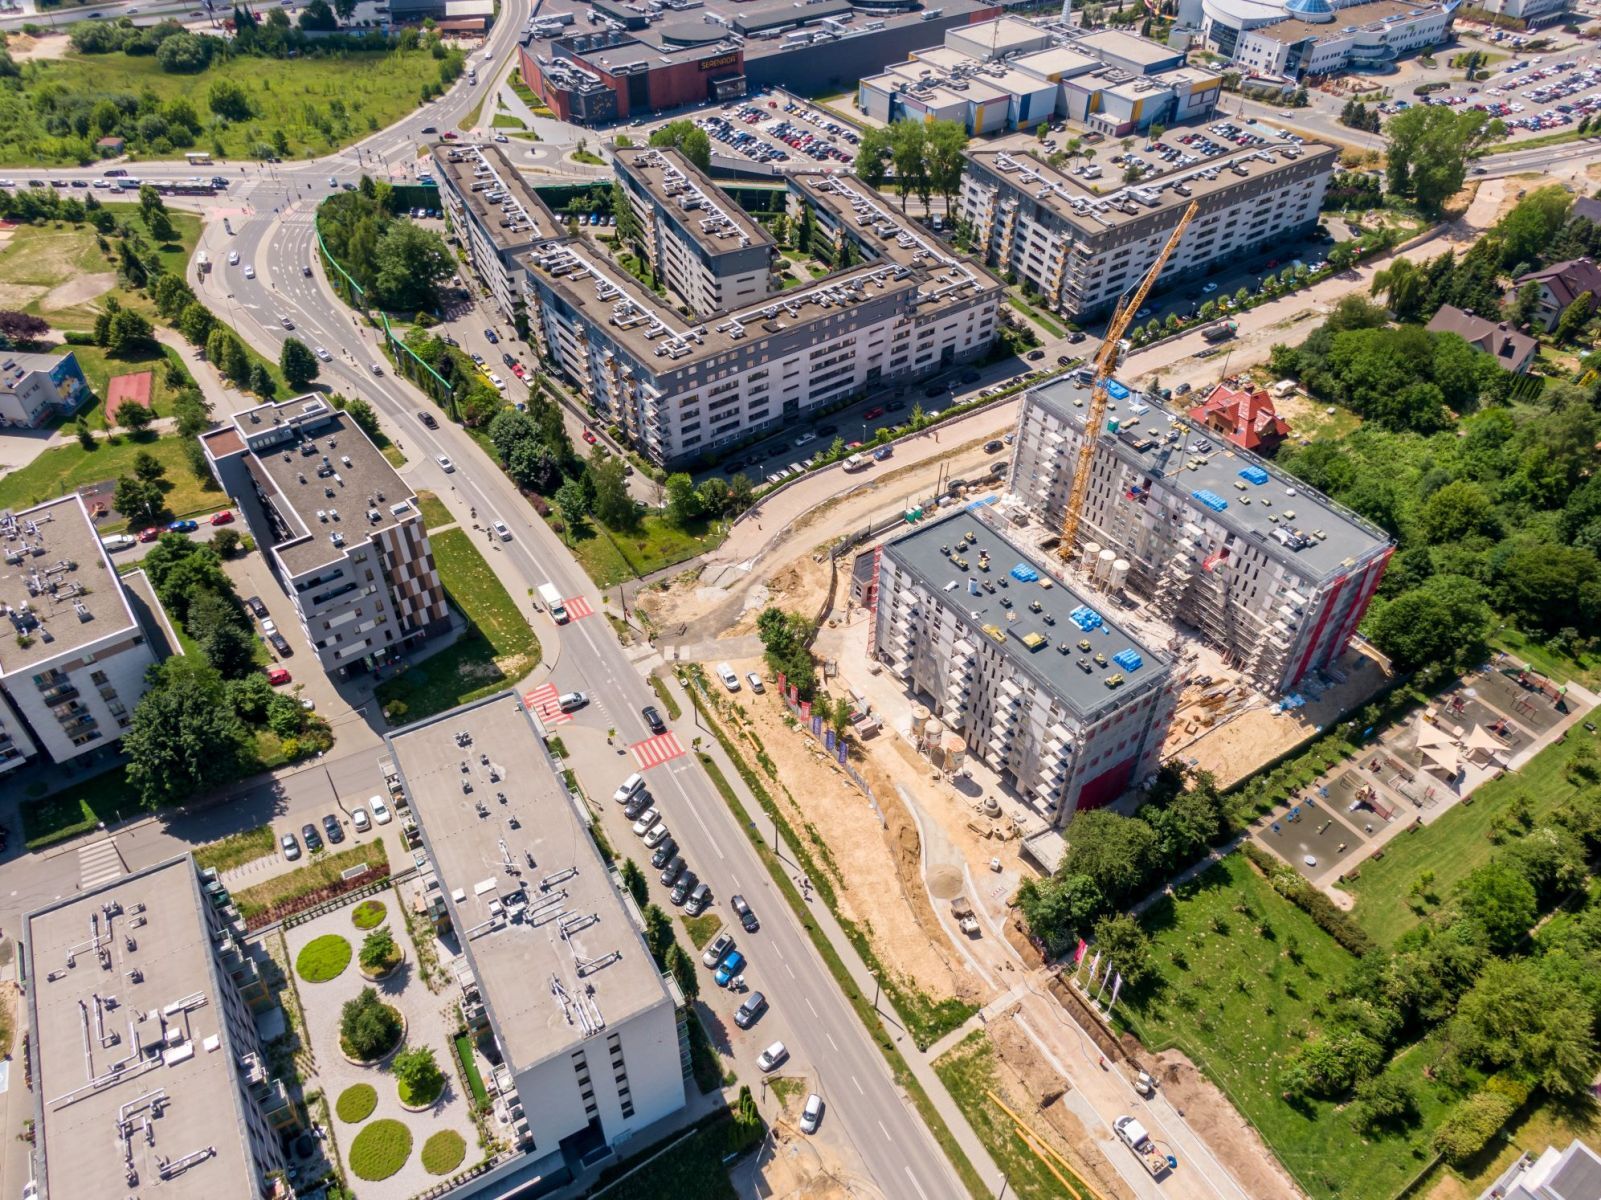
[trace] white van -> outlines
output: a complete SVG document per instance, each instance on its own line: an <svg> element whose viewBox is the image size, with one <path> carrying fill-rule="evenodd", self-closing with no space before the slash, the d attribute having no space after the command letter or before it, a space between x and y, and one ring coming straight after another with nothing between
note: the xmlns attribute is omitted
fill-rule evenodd
<svg viewBox="0 0 1601 1200"><path fill-rule="evenodd" d="M716 673L729 692L738 692L741 686L738 676L727 662L717 664L715 668Z"/></svg>
<svg viewBox="0 0 1601 1200"><path fill-rule="evenodd" d="M614 794L614 801L619 804L625 804L645 787L645 778L641 773L635 772L622 782Z"/></svg>

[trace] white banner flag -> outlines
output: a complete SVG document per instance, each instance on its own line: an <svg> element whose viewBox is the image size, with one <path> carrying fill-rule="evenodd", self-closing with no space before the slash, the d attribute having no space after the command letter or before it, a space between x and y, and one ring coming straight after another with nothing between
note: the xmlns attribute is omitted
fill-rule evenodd
<svg viewBox="0 0 1601 1200"><path fill-rule="evenodd" d="M1108 1004L1108 1011L1116 1003L1122 982L1120 971L1114 979L1111 998Z"/></svg>
<svg viewBox="0 0 1601 1200"><path fill-rule="evenodd" d="M1093 985L1096 980L1101 954L1098 950L1091 962L1088 979L1089 983Z"/></svg>

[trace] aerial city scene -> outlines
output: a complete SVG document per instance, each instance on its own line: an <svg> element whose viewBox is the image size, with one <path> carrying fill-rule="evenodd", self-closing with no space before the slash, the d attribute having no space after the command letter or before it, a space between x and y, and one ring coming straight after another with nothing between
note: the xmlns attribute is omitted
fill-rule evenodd
<svg viewBox="0 0 1601 1200"><path fill-rule="evenodd" d="M0 1200L1601 1200L1601 0L0 0L0 680Z"/></svg>

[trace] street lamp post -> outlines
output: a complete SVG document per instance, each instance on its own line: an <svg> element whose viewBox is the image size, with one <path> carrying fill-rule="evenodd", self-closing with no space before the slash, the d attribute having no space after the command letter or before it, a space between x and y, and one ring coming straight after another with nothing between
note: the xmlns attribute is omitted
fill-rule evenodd
<svg viewBox="0 0 1601 1200"><path fill-rule="evenodd" d="M880 979L877 971L871 972L875 985L875 993L873 1005L875 1013L878 1013L878 1009L880 996Z"/></svg>

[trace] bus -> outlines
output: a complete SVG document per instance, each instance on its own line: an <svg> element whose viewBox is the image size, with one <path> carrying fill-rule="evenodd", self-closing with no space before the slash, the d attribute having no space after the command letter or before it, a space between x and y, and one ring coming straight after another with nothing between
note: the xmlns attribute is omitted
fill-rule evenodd
<svg viewBox="0 0 1601 1200"><path fill-rule="evenodd" d="M190 165L208 165L212 163L212 156L207 152L189 152L184 156Z"/></svg>

